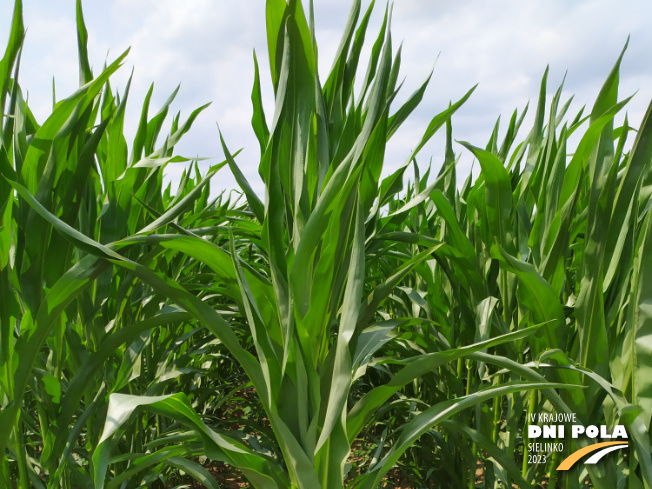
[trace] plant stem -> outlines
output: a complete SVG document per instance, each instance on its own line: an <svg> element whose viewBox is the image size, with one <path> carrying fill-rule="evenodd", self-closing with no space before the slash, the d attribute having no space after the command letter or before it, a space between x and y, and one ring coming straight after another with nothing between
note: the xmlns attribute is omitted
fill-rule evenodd
<svg viewBox="0 0 652 489"><path fill-rule="evenodd" d="M528 448L528 439L526 430L524 424L523 437L523 452L522 471L522 475L524 479L527 475L528 465L528 457L529 453ZM530 393L528 400L528 407L526 420L526 424L528 423L534 413L536 407L537 399L537 391L533 390Z"/></svg>

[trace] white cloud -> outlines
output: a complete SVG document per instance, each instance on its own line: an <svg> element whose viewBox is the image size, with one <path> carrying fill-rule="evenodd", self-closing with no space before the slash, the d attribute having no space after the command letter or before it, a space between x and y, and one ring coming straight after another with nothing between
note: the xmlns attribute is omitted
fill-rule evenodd
<svg viewBox="0 0 652 489"><path fill-rule="evenodd" d="M499 114L505 126L515 107L523 108L529 99L534 112L541 76L547 64L551 64L549 92L554 92L567 71L566 91L577 96L570 114L584 104L591 103L630 33L630 47L624 58L621 77L621 94L625 96L641 89L629 108L631 123L639 124L652 93L652 67L647 53L652 41L652 33L648 27L652 10L644 0L623 0L616 16L613 3L602 0L568 2L564 0L435 2L428 0L402 0L394 5L393 36L395 48L404 40L402 70L406 80L400 100L404 100L423 80L439 55L433 78L422 105L403 129L396 134L388 153L388 170L401 163L433 115L464 94L474 84L481 83L472 97L453 119L455 137L484 147ZM214 103L198 120L177 151L187 156L222 156L214 122L218 122L232 150L246 147L239 159L247 176L256 182L258 147L249 124L251 113L249 97L253 78L252 50L257 49L269 119L273 107L265 42L264 1L193 0L183 3L171 0L116 0L112 2L84 2L89 38L89 49L96 73L107 59L111 60L129 46L133 47L126 64L113 83L123 89L133 65L135 69L128 113L127 129L134 131L142 100L152 80L156 85L151 107L155 111L180 82L182 87L172 110L182 110L182 117L209 100ZM73 3L33 0L26 2L25 21L28 31L21 77L37 116L44 117L51 105L51 78L56 77L58 96L71 92L77 85L76 41ZM349 10L349 0L315 0L321 75L329 69ZM443 159L441 135L422 154L424 164L432 153L435 166ZM0 8L0 39L6 38L11 7L7 1ZM366 40L373 42L385 7L379 2ZM236 185L226 172L214 185ZM464 156L461 172L469 168L470 160ZM255 189L263 191L259 180Z"/></svg>

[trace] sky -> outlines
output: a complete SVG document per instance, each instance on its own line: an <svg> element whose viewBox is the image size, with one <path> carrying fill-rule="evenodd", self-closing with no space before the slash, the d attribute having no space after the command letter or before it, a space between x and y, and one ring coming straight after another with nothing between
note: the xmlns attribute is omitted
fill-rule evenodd
<svg viewBox="0 0 652 489"><path fill-rule="evenodd" d="M631 126L638 127L652 96L652 2L645 0L621 0L617 5L608 0L394 0L392 34L394 48L402 44L402 79L406 80L397 102L407 99L434 67L434 75L421 105L389 142L384 171L386 175L403 163L431 119L477 83L476 91L453 118L453 138L484 147L499 115L505 127L514 109L522 110L529 101L531 116L535 109L541 77L549 64L549 91L552 95L565 77L563 101L574 94L569 116L573 117L582 105L591 104L629 36L630 42L621 67L620 97L636 94L626 108ZM182 85L172 108L183 116L207 102L211 102L176 149L182 157L210 157L213 164L223 160L216 123L220 127L231 151L244 148L236 160L258 194L265 193L257 172L260 151L250 124L254 49L260 62L263 94L268 120L273 116L273 102L266 47L264 0L104 0L84 1L84 11L89 37L89 53L95 74L127 48L132 47L124 67L113 77L112 86L122 91L133 69L133 79L127 107L126 133L132 139L149 84L155 83L151 108L156 111L178 84ZM52 79L59 99L73 92L78 85L77 53L74 0L24 0L26 37L19 81L39 122L43 122L52 106ZM320 73L325 80L350 9L350 0L314 0ZM444 157L442 132L421 153L420 166L425 169L432 157L432 166L438 169ZM7 40L13 1L0 0L0 40ZM457 143L454 150L459 156L458 175L465 176L474 164L467 150ZM214 176L213 191L237 186L227 167ZM386 5L378 1L371 23L369 40L374 39ZM178 180L182 166L168 167L168 179ZM525 138L531 119L526 119L518 140Z"/></svg>

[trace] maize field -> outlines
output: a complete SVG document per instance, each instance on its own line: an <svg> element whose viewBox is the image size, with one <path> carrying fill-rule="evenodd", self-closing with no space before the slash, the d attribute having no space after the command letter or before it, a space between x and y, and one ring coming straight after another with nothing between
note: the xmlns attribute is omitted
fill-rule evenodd
<svg viewBox="0 0 652 489"><path fill-rule="evenodd" d="M11 29L0 71L0 489L97 489L254 487L258 489L485 488L639 489L652 487L652 461L649 430L652 415L652 119L649 110L639 128L618 122L629 99L618 98L620 55L592 106L572 115L561 87L550 96L545 72L530 128L523 127L525 112L514 111L505 130L497 123L488 143L454 143L454 117L475 88L433 116L396 172L381 177L387 143L422 100L429 79L399 106L401 51L392 44L390 8L377 32L369 30L371 11L355 0L330 72L319 77L313 11L298 0L267 0L265 12L271 80L260 80L257 60L251 95L252 127L260 146L259 172L266 194L257 195L239 167L238 155L217 130L214 141L226 157L202 173L197 162L177 156L175 147L206 106L184 118L169 112L176 91L157 112L150 105L151 89L144 101L129 101L129 85L117 92L110 81L129 53L123 53L96 73L90 67L81 0L76 1L80 89L55 101L45 121L36 121L20 87L20 60L25 31L21 0L15 0ZM562 451L534 451L528 421L541 414L576 416L577 424L625 428L627 449L615 451L596 464L580 463L565 471L556 470L564 458L592 442L587 437L567 438ZM241 189L211 194L210 179L219 172L232 172ZM437 132L445 133L445 151L428 166L421 151ZM457 150L473 156L481 169L477 178L456 173ZM129 137L124 128L126 103L143 105L137 132ZM275 99L274 114L265 114L260 86L271 81ZM164 185L166 166L186 162L181 180ZM359 56L365 44L372 45L369 58Z"/></svg>

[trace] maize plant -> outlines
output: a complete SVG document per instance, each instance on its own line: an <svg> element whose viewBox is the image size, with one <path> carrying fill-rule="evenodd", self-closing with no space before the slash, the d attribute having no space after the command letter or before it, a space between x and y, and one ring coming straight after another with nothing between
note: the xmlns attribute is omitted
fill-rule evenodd
<svg viewBox="0 0 652 489"><path fill-rule="evenodd" d="M179 487L193 480L210 488L221 487L214 468L223 463L256 488L375 488L400 476L413 487L565 487L649 487L652 482L649 429L652 410L648 385L650 293L643 276L652 266L650 204L651 124L647 114L639 129L613 122L628 100L618 101L619 57L588 115L566 119L571 101L562 104L561 87L546 107L547 71L543 78L532 130L517 144L525 113L514 112L502 141L498 122L485 148L462 142L482 167L478 179L457 183L452 119L474 88L434 116L397 171L381 179L387 142L423 99L430 77L396 108L401 51L392 49L390 9L386 10L365 67L360 60L373 8L355 0L330 72L320 79L312 4L307 13L299 0L267 0L266 11L268 54L275 105L271 119L264 112L257 58L252 95L252 126L260 146L259 173L265 185L264 198L253 191L221 133L215 138L226 159L201 173L199 163L174 154L174 147L205 106L191 113L184 123L174 115L167 137L162 130L176 91L157 114L150 116L148 92L134 139L128 146L123 128L129 85L121 95L109 83L127 52L95 76L89 64L81 2L77 2L80 90L54 104L51 115L39 125L23 98L18 77L23 36L22 3L16 0L10 40L0 66L0 226L0 450L0 480L5 487L80 488ZM625 425L631 450L563 473L556 470L562 458L589 442L575 439L543 464L528 464L527 418L539 412L574 413L583 424ZM446 133L445 153L437 176L418 164L423 147L440 130ZM211 198L208 182L227 166L241 190ZM190 162L175 191L162 183L166 165ZM572 154L567 151L568 138L577 130L580 142ZM627 138L635 133L633 148L625 151Z"/></svg>

